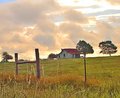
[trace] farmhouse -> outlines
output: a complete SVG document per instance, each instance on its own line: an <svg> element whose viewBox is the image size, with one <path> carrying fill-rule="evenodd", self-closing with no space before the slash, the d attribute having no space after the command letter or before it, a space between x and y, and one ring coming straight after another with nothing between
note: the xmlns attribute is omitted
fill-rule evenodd
<svg viewBox="0 0 120 98"><path fill-rule="evenodd" d="M61 49L61 51L57 56L57 58L80 58L80 53L76 50L78 49L66 48L65 49Z"/></svg>

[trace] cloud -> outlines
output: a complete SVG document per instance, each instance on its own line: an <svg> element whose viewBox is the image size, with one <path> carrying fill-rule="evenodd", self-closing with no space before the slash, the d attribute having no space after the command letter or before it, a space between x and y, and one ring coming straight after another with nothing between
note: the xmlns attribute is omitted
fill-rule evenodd
<svg viewBox="0 0 120 98"><path fill-rule="evenodd" d="M75 49L76 43L80 40L85 40L89 42L96 47L98 46L98 42L102 40L103 39L112 39L116 40L119 41L119 28L112 25L109 22L119 24L118 23L119 18L112 17L110 18L108 23L99 21L96 21L96 19L89 16L87 16L79 11L74 10L74 8L69 7L71 8L61 6L54 0L16 0L16 1L9 3L0 4L0 52L7 51L13 54L14 52L18 52L22 54L24 58L25 57L30 57L34 50L34 48L39 48L41 52L40 54L44 57L47 54L51 52L60 50L61 48L70 47L74 47ZM92 31L84 29L87 24L90 28L93 25L96 29L97 30ZM89 23L89 20L94 21L94 25ZM115 35L116 36L118 37L115 39ZM120 11L116 12L114 13L118 13ZM109 31L109 36L107 35L108 33ZM111 13L111 11L108 12ZM96 7L98 6L93 6ZM28 54L30 55L25 55Z"/></svg>
<svg viewBox="0 0 120 98"><path fill-rule="evenodd" d="M64 33L67 34L67 38L72 41L69 42L71 43L72 42L74 45L75 48L77 42L80 40L85 40L90 42L95 45L96 43L95 44L94 40L98 40L99 39L95 36L99 36L94 32L89 32L85 30L80 26L82 25L78 25L80 24L69 22L71 23L65 23L61 24L59 28L60 32L62 32L64 35Z"/></svg>
<svg viewBox="0 0 120 98"><path fill-rule="evenodd" d="M113 5L120 5L120 0L106 0L109 2Z"/></svg>
<svg viewBox="0 0 120 98"><path fill-rule="evenodd" d="M120 16L111 16L108 18L110 22L115 23L119 23L120 25Z"/></svg>
<svg viewBox="0 0 120 98"><path fill-rule="evenodd" d="M87 16L86 16L80 12L73 10L68 10L64 12L64 15L65 21L68 21L82 23L88 23L88 19Z"/></svg>
<svg viewBox="0 0 120 98"><path fill-rule="evenodd" d="M11 4L9 8L9 10L10 10L12 14L12 18L15 23L21 23L26 25L30 25L38 23L37 22L37 21L42 20L44 19L45 21L46 15L46 14L52 11L55 11L61 8L54 0L53 0L37 1L36 3L36 0L34 1L30 0L27 0L23 1L19 1Z"/></svg>
<svg viewBox="0 0 120 98"><path fill-rule="evenodd" d="M17 1L9 3L0 4L0 36L0 46L1 52L3 51L7 51L11 53L18 52L24 53L28 51L33 51L31 50L37 47L41 49L42 50L48 50L48 48L51 48L50 45L54 47L54 43L55 43L53 39L54 39L55 28L56 28L54 24L51 20L47 15L47 14L61 9L61 7L53 0L47 0L43 1L41 0L36 2L36 0L28 0L20 1L22 0L17 0ZM47 49L46 47L47 45ZM32 28L29 28L30 27Z"/></svg>
<svg viewBox="0 0 120 98"><path fill-rule="evenodd" d="M101 7L98 5L92 5L88 6L73 6L70 8L77 9L87 9L85 8L96 9Z"/></svg>
<svg viewBox="0 0 120 98"><path fill-rule="evenodd" d="M46 47L47 46L49 48L54 47L55 43L54 37L51 35L46 35L48 36L44 35L38 35L34 37L34 40L40 44Z"/></svg>
<svg viewBox="0 0 120 98"><path fill-rule="evenodd" d="M116 44L119 49L120 47L119 48L120 41L120 37L119 39L120 33L119 34L120 30L120 25L114 26L112 25L115 25L117 22L115 17L110 17L109 20L110 18L109 23L104 21L97 21L96 25L97 29L96 27L96 33L98 34L99 38L100 41L98 42L108 40L114 41L112 42Z"/></svg>
<svg viewBox="0 0 120 98"><path fill-rule="evenodd" d="M110 16L117 14L119 14L120 12L120 10L113 9L110 9L106 10L93 13L86 14L89 16L94 16L107 15L112 15Z"/></svg>
<svg viewBox="0 0 120 98"><path fill-rule="evenodd" d="M80 35L80 32L83 33L83 30L81 26L72 22L68 23L64 23L60 25L59 30L63 33L67 33L71 39L72 40L73 38L73 42L75 40L79 40L78 39ZM76 42L77 41L75 41L75 42Z"/></svg>
<svg viewBox="0 0 120 98"><path fill-rule="evenodd" d="M108 18L108 20L111 24L114 30L114 33L112 37L114 38L114 42L118 43L116 44L120 43L120 37L119 39L120 33L120 17L118 16L112 16Z"/></svg>
<svg viewBox="0 0 120 98"><path fill-rule="evenodd" d="M112 26L108 23L103 21L97 21L96 24L96 30L99 34L101 37L102 38L105 40L112 40L112 36L114 32L114 30Z"/></svg>

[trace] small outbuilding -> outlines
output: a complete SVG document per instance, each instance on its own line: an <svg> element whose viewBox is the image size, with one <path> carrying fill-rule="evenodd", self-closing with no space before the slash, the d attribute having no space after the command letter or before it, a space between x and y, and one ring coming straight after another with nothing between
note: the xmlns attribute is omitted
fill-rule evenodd
<svg viewBox="0 0 120 98"><path fill-rule="evenodd" d="M61 51L57 56L57 58L80 58L80 54L78 50L77 52L77 49L69 48L64 48L66 49L61 49Z"/></svg>

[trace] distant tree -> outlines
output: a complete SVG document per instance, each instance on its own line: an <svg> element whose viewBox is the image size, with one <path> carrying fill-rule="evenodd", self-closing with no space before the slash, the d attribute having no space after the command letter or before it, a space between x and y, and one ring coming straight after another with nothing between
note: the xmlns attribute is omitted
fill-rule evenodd
<svg viewBox="0 0 120 98"><path fill-rule="evenodd" d="M82 55L83 53L85 57L87 53L88 54L94 53L93 47L88 43L83 40L80 40L77 44L76 48Z"/></svg>
<svg viewBox="0 0 120 98"><path fill-rule="evenodd" d="M117 52L117 47L111 42L113 41L102 41L104 42L100 42L99 45L100 49L101 49L100 53L105 54L109 54L111 57L111 54L113 54Z"/></svg>
<svg viewBox="0 0 120 98"><path fill-rule="evenodd" d="M2 59L3 57L2 62L9 62L7 61L14 58L9 54L7 52L3 52L2 55Z"/></svg>
<svg viewBox="0 0 120 98"><path fill-rule="evenodd" d="M83 40L81 40L77 43L76 48L80 53L80 54L84 54L84 69L85 81L85 85L87 80L86 75L86 54L90 54L95 52L94 51L91 45Z"/></svg>
<svg viewBox="0 0 120 98"><path fill-rule="evenodd" d="M52 59L57 58L57 55L52 53L48 55L48 59Z"/></svg>

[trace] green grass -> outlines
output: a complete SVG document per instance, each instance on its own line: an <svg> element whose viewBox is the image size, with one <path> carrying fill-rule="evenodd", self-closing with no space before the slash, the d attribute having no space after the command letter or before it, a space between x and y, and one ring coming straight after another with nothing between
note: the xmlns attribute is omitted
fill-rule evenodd
<svg viewBox="0 0 120 98"><path fill-rule="evenodd" d="M8 79L9 80L0 80L0 85L1 83L0 90L0 98L120 98L120 56L117 56L113 57L103 57L91 58L87 58L87 78L89 82L90 80L92 84L88 83L87 87L84 87L84 85L83 80L78 80L79 76L82 77L84 76L84 74L83 59L69 59L49 60L41 60L41 67L42 65L41 71L42 77L48 78L49 77L55 77L48 81L50 81L50 85L46 88L44 87L48 84L39 84L37 81L32 83L24 82L26 81L17 82L14 80L12 81ZM33 64L26 64L22 65L19 65L19 74L22 75L34 74L35 76L35 65ZM4 74L15 73L15 64L13 63L0 63L0 73ZM62 82L58 83L51 83L54 79L56 82L56 78L62 77L62 75L65 79L60 78ZM65 75L67 76L68 74L68 78L64 77ZM96 82L97 79L100 82Z"/></svg>

